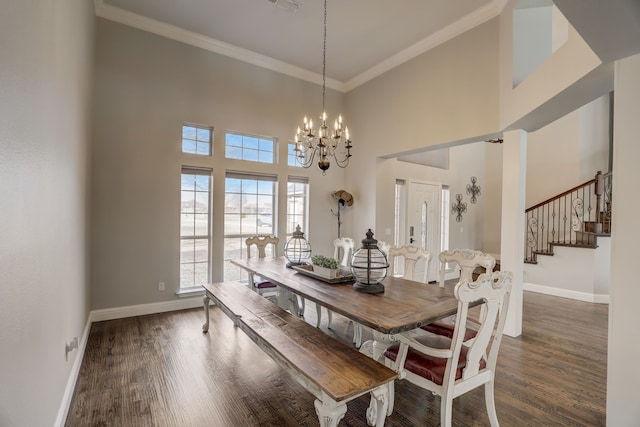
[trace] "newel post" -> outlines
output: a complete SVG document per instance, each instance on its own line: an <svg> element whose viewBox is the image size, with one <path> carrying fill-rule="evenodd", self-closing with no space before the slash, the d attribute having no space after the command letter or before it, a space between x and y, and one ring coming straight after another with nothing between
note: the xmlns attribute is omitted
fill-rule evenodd
<svg viewBox="0 0 640 427"><path fill-rule="evenodd" d="M597 171L595 178L595 185L596 207L596 218L595 233L601 233L603 229L602 216L601 212L602 200L602 196L604 193L604 177L601 171Z"/></svg>

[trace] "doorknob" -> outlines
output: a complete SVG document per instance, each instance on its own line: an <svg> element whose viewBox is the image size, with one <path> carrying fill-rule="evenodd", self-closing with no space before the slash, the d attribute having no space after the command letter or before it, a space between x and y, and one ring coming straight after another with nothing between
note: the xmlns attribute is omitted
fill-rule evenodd
<svg viewBox="0 0 640 427"><path fill-rule="evenodd" d="M410 237L410 242L411 244L414 243L415 239L412 237Z"/></svg>

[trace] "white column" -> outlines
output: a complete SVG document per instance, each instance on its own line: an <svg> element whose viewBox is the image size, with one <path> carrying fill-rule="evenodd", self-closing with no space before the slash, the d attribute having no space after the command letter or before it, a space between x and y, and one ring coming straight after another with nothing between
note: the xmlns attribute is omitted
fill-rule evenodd
<svg viewBox="0 0 640 427"><path fill-rule="evenodd" d="M504 333L509 336L516 337L522 334L523 275L524 255L524 234L526 178L526 163L527 133L521 129L503 133L503 161L502 194L501 258L500 262L501 270L513 272L513 284L509 308Z"/></svg>
<svg viewBox="0 0 640 427"><path fill-rule="evenodd" d="M608 340L607 403L606 420L608 426L637 426L640 419L640 406L638 402L638 385L640 381L640 346L638 342L638 321L640 317L640 293L638 259L638 248L640 240L640 226L638 220L640 201L638 194L640 147L639 139L640 126L640 54L616 62L615 72L613 166L613 190L610 274L610 295Z"/></svg>

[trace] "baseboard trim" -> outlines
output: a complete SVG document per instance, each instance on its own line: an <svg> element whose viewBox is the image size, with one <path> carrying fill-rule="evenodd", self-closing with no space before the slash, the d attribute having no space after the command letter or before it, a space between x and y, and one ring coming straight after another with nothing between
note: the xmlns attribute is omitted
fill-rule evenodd
<svg viewBox="0 0 640 427"><path fill-rule="evenodd" d="M551 287L527 282L523 282L523 290L549 295L593 303L609 304L609 295L603 294L594 294Z"/></svg>
<svg viewBox="0 0 640 427"><path fill-rule="evenodd" d="M90 314L90 321L93 322L111 320L129 317L159 313L164 312L181 310L199 307L203 305L203 300L200 296L193 298L182 298L178 300L164 302L143 304L120 307L105 309L93 310Z"/></svg>
<svg viewBox="0 0 640 427"><path fill-rule="evenodd" d="M63 397L54 426L59 427L64 427L66 420L77 381L84 356L90 330L91 326L90 316L87 320L81 339L79 341L77 350L65 389Z"/></svg>

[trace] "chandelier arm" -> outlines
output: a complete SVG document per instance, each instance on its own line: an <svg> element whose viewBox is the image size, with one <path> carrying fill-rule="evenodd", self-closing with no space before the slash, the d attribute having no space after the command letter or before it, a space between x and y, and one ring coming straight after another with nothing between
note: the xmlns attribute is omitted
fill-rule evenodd
<svg viewBox="0 0 640 427"><path fill-rule="evenodd" d="M296 160L296 162L302 166L304 168L309 168L313 163L315 156L317 150L316 150L312 148L302 148L301 150L302 158L308 159L302 162L301 157L297 156L295 156ZM308 156L307 153L311 153Z"/></svg>

